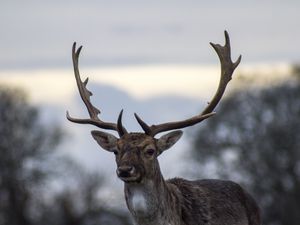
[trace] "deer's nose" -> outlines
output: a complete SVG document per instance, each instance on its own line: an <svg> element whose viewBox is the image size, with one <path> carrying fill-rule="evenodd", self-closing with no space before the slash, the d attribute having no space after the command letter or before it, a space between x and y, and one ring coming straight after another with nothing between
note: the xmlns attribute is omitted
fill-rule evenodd
<svg viewBox="0 0 300 225"><path fill-rule="evenodd" d="M133 174L134 172L134 167L132 166L120 166L117 168L117 172L118 176L125 177L127 177Z"/></svg>

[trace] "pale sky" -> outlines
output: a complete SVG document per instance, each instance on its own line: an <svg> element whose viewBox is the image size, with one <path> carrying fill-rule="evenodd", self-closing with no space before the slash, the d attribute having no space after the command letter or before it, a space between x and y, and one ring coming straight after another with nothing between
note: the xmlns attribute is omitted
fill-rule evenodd
<svg viewBox="0 0 300 225"><path fill-rule="evenodd" d="M254 0L248 1L228 0L224 1L168 0L153 0L149 1L131 0L98 0L74 1L61 0L43 1L33 0L21 1L12 0L0 2L0 69L57 68L70 68L70 49L74 41L83 46L86 56L83 62L85 66L103 66L161 64L216 64L215 55L208 43L212 41L222 43L224 39L223 32L226 28L231 36L234 56L242 54L244 63L299 62L300 54L300 12L300 0Z"/></svg>

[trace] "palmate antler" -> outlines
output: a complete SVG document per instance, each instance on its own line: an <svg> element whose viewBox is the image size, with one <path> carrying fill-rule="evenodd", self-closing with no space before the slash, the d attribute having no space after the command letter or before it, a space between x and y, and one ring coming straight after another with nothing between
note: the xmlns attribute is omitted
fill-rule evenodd
<svg viewBox="0 0 300 225"><path fill-rule="evenodd" d="M161 124L148 126L136 113L135 116L137 120L145 132L147 134L154 137L157 134L165 131L184 128L190 126L192 126L215 114L213 111L221 99L225 91L228 82L232 79L232 75L234 71L239 64L241 60L241 54L238 58L237 61L233 63L231 59L231 52L230 41L229 36L227 31L225 31L225 45L223 46L216 44L210 43L217 53L220 60L221 66L221 75L219 85L217 90L214 96L210 102L204 110L199 114L195 116L185 120L165 123Z"/></svg>
<svg viewBox="0 0 300 225"><path fill-rule="evenodd" d="M234 71L239 64L241 60L241 56L239 56L236 62L232 62L231 57L231 53L230 40L227 31L225 31L225 45L223 46L216 44L210 43L217 53L220 60L221 66L221 75L219 85L217 90L214 96L210 102L207 106L201 113L186 120L164 123L150 126L145 123L136 113L134 114L138 122L141 126L145 133L153 137L157 134L163 132L171 130L184 128L190 126L192 126L206 119L215 114L213 111L214 109L220 101L225 91L228 82L232 79L232 75ZM90 117L89 119L79 119L70 117L69 113L67 111L67 119L72 122L83 124L91 124L103 129L113 130L118 132L120 137L127 133L126 129L122 126L122 117L123 109L119 115L117 124L105 122L99 119L98 114L100 114L100 110L93 106L90 101L90 97L92 94L86 87L88 80L87 78L84 82L81 81L78 66L78 62L79 56L82 46L80 46L76 51L76 43L74 42L72 50L72 55L74 71L75 76L80 95L89 113Z"/></svg>
<svg viewBox="0 0 300 225"><path fill-rule="evenodd" d="M103 129L113 130L118 132L120 136L122 136L126 133L127 133L126 129L122 126L122 122L121 124L123 110L121 110L121 111L118 118L118 122L117 124L108 122L105 122L99 119L98 114L100 114L100 110L93 106L90 100L90 96L92 96L92 92L91 92L86 88L88 81L88 77L83 83L81 80L78 65L78 61L80 53L82 46L80 46L76 51L76 41L73 45L72 50L72 56L74 72L77 85L80 95L87 109L90 116L90 118L88 119L80 119L71 117L67 110L67 119L72 122L82 124L91 124Z"/></svg>

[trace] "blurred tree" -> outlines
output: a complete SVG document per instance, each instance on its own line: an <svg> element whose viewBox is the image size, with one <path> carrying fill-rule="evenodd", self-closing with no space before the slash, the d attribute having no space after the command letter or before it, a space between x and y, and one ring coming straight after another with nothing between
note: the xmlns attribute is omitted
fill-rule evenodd
<svg viewBox="0 0 300 225"><path fill-rule="evenodd" d="M48 225L82 225L105 224L128 225L129 221L128 217L120 212L108 210L101 206L102 202L97 195L103 180L99 175L89 173L78 167L75 163L68 159L58 159L55 153L55 147L60 143L62 136L62 130L58 127L54 126L50 127L40 123L38 109L28 103L24 91L16 89L0 86L0 191L0 225L35 225L39 224ZM58 192L51 192L48 186L51 182L60 182L60 186L66 187ZM60 163L64 167L58 166Z"/></svg>
<svg viewBox="0 0 300 225"><path fill-rule="evenodd" d="M114 210L108 207L109 204L104 204L103 200L100 198L100 194L103 184L103 177L98 173L88 172L80 168L73 162L68 161L66 166L70 170L61 177L65 183L65 188L55 194L51 201L44 201L40 202L39 208L43 209L36 224L47 224L52 225L56 224L71 225L131 225L128 211L122 212L118 210Z"/></svg>
<svg viewBox="0 0 300 225"><path fill-rule="evenodd" d="M25 225L30 224L31 219L29 215L30 203L33 200L35 188L39 186L46 178L49 171L47 160L53 152L54 146L60 141L61 133L59 129L54 127L46 130L39 122L37 109L28 104L24 92L18 89L0 87L0 151L1 155L0 160L0 224L21 225Z"/></svg>
<svg viewBox="0 0 300 225"><path fill-rule="evenodd" d="M261 90L253 89L246 91L240 91L225 99L217 110L218 114L204 123L197 133L194 143L194 149L192 153L195 159L200 162L203 170L209 172L208 170L214 170L218 177L225 179L232 179L244 184L251 193L253 193L262 209L264 224L273 225L298 225L300 220L300 99L300 82L287 82L276 86Z"/></svg>
<svg viewBox="0 0 300 225"><path fill-rule="evenodd" d="M294 76L298 79L300 79L300 63L296 64L293 64L291 70L292 75Z"/></svg>

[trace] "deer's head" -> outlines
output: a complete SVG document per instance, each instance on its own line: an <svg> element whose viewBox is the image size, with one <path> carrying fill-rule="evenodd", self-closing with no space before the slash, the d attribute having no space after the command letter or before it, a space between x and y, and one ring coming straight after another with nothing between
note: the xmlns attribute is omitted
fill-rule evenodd
<svg viewBox="0 0 300 225"><path fill-rule="evenodd" d="M171 122L150 126L146 123L136 114L133 114L144 131L143 133L129 133L122 124L122 118L123 110L120 112L117 123L104 122L98 117L100 110L93 106L90 100L91 93L86 87L88 79L83 82L81 80L78 65L78 60L82 46L76 50L76 43L73 44L72 53L74 72L80 95L90 115L90 119L79 119L71 117L67 111L67 118L69 121L81 124L91 124L103 129L117 131L118 137L106 132L100 131L92 131L92 136L102 148L116 155L117 171L117 176L125 182L140 182L145 179L151 179L159 169L157 158L161 153L168 149L176 143L182 135L182 130L177 130L194 125L215 114L213 111L221 99L228 83L231 79L233 72L240 62L241 56L233 63L231 59L230 50L230 40L227 32L225 30L225 46L211 43L218 55L221 63L221 76L218 88L213 98L204 110L199 114L188 119L179 121ZM154 137L159 133L166 132L171 131L158 138Z"/></svg>
<svg viewBox="0 0 300 225"><path fill-rule="evenodd" d="M126 182L139 182L145 179L151 179L155 176L155 172L158 168L158 163L157 158L161 153L169 148L178 141L182 134L182 131L173 131L164 135L157 139L144 133L127 133L119 138L109 133L100 131L92 131L92 135L97 142L102 148L115 154L116 161L117 165L117 174L119 178Z"/></svg>

